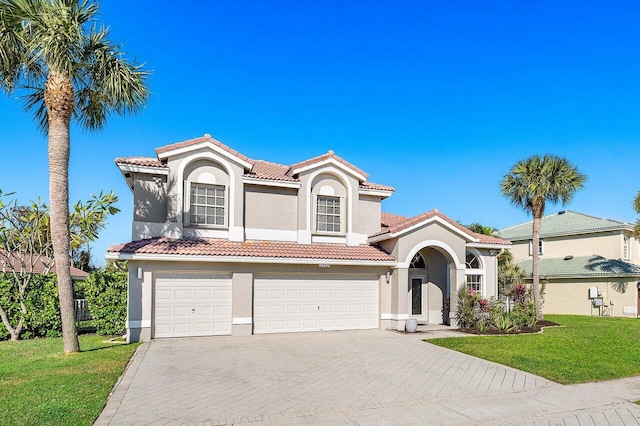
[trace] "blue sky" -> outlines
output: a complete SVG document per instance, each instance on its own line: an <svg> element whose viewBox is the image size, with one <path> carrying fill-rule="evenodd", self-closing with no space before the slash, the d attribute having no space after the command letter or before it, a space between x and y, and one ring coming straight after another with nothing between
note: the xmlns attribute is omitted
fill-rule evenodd
<svg viewBox="0 0 640 426"><path fill-rule="evenodd" d="M500 228L529 220L525 213L511 206L499 193L499 180L519 158L548 153L565 156L589 177L585 187L567 208L598 216L635 222L631 202L640 185L637 156L640 146L640 2L604 2L320 1L226 1L181 3L147 0L131 2L102 1L101 20L112 28L112 39L123 43L125 52L148 65L152 98L142 113L127 117L114 117L100 134L72 128L71 200L87 199L90 194L113 189L120 198L121 213L112 218L93 250L99 264L108 246L129 240L133 198L113 161L117 156L154 155L154 148L208 133L249 157L289 164L332 151L369 173L369 181L394 186L397 192L383 203L383 210L410 216L435 208L463 224L478 222ZM22 203L39 196L48 200L46 142L14 96L0 96L0 136L6 160L0 170L0 189L15 192ZM563 208L547 206L547 214Z"/></svg>

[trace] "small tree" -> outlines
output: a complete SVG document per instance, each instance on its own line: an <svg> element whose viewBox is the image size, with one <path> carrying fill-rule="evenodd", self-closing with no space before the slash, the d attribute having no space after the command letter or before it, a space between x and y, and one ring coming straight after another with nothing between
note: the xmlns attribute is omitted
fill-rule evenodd
<svg viewBox="0 0 640 426"><path fill-rule="evenodd" d="M28 308L34 304L28 304L31 283L37 276L49 274L54 266L53 248L49 226L49 211L47 205L38 200L26 206L19 205L16 200L5 200L10 194L4 194L0 191L0 272L12 275L12 279L5 279L0 287L0 319L10 335L11 340L18 340L25 326L25 321L30 313ZM120 211L114 206L118 199L113 192L93 196L87 203L77 202L69 219L71 224L73 247L87 246L97 238L98 234L107 224L107 217Z"/></svg>

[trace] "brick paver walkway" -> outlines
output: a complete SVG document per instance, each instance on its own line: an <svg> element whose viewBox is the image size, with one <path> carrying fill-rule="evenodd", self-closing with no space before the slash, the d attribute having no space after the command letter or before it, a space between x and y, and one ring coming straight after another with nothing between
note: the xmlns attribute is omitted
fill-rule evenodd
<svg viewBox="0 0 640 426"><path fill-rule="evenodd" d="M265 424L542 424L640 424L640 407L625 400L625 395L635 393L640 400L640 379L628 379L615 385L597 384L563 386L533 375L422 342L426 335L410 335L378 330L254 336L156 340L141 347L96 424L212 424L232 424L258 422Z"/></svg>

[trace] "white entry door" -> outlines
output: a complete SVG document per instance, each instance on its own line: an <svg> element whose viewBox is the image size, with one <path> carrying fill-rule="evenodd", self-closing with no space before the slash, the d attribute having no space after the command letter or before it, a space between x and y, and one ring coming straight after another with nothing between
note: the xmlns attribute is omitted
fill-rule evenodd
<svg viewBox="0 0 640 426"><path fill-rule="evenodd" d="M154 319L153 338L222 335L231 335L231 278L227 276L219 276L180 273L156 276L154 295Z"/></svg>
<svg viewBox="0 0 640 426"><path fill-rule="evenodd" d="M324 278L261 277L254 280L254 334L332 330L369 329L378 328L378 280L374 278Z"/></svg>

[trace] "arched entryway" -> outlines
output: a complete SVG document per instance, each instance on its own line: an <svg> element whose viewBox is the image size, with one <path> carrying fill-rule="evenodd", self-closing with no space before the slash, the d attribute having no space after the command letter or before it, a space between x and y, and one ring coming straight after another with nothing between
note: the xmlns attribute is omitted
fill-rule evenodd
<svg viewBox="0 0 640 426"><path fill-rule="evenodd" d="M428 245L415 251L408 263L407 285L408 317L417 320L422 323L441 324L449 324L452 287L451 283L457 282L457 270L461 268L457 263L455 253L450 248L440 246ZM454 294L457 288L454 283L453 288Z"/></svg>

